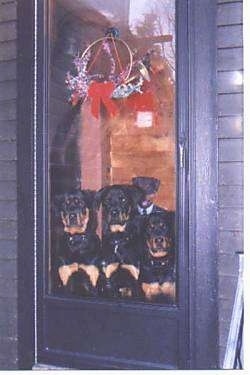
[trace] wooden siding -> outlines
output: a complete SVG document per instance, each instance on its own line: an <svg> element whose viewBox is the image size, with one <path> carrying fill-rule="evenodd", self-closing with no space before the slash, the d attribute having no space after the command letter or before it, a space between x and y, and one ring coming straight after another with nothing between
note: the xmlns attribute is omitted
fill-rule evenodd
<svg viewBox="0 0 250 375"><path fill-rule="evenodd" d="M218 266L219 274L219 331L220 365L222 368L231 317L238 274L238 256L234 252L243 250L243 137L243 86L240 78L243 73L242 41L242 1L218 0L217 27L217 86L218 120L218 139L219 161L218 167L219 175L219 256Z"/></svg>
<svg viewBox="0 0 250 375"><path fill-rule="evenodd" d="M16 166L16 98L17 94L16 85L16 1L2 0L0 2L0 211L1 215L0 222L0 370L17 368L17 239L17 225Z"/></svg>

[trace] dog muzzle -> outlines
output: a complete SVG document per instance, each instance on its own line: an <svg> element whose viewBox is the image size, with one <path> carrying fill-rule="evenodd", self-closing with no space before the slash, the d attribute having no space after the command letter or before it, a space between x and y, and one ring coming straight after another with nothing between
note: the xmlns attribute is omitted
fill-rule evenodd
<svg viewBox="0 0 250 375"><path fill-rule="evenodd" d="M170 252L171 247L172 249L172 244L170 240L166 237L156 237L148 240L147 243L149 250L150 254L154 257L159 258L157 257L162 257L168 255Z"/></svg>
<svg viewBox="0 0 250 375"><path fill-rule="evenodd" d="M65 214L64 212L61 212L61 216L64 227L64 231L67 233L71 234L71 235L84 233L86 231L88 222L89 220L89 209L86 208L86 209L85 213L79 212L73 213L69 213Z"/></svg>

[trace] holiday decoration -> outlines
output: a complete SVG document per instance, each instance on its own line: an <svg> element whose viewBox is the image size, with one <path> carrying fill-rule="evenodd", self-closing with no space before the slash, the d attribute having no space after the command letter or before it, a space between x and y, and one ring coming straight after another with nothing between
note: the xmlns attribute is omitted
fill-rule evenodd
<svg viewBox="0 0 250 375"><path fill-rule="evenodd" d="M133 93L138 92L138 93L142 93L141 88L143 83L143 79L141 76L138 81L135 83L124 83L116 87L112 94L112 98L117 99L123 98L127 98L129 96Z"/></svg>
<svg viewBox="0 0 250 375"><path fill-rule="evenodd" d="M119 30L113 27L107 29L104 37L98 39L89 45L81 55L74 58L73 62L76 72L75 76L68 71L65 82L68 88L71 92L70 101L72 105L76 105L79 101L84 102L89 98L91 101L91 111L94 117L99 118L100 110L103 104L108 114L112 116L118 112L118 108L115 102L119 99L124 99L134 95L136 93L140 95L143 94L142 87L145 80L150 82L150 77L148 72L149 62L148 54L138 61L133 62L133 56L129 46L126 42L119 38ZM108 72L95 72L94 69L102 64L98 65L105 55L109 62ZM127 52L127 60L125 64L122 60L119 53L120 48ZM132 68L135 73L131 76Z"/></svg>

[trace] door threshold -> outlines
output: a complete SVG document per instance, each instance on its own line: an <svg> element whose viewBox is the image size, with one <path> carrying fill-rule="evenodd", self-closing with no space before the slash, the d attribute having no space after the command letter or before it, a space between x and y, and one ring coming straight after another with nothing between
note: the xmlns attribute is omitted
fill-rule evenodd
<svg viewBox="0 0 250 375"><path fill-rule="evenodd" d="M33 365L32 370L72 370L72 368L62 367L52 365L48 364L41 363L37 363Z"/></svg>

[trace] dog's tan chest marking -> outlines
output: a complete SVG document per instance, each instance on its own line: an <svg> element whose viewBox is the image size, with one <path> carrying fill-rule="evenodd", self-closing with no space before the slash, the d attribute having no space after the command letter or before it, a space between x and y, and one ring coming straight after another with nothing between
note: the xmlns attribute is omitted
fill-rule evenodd
<svg viewBox="0 0 250 375"><path fill-rule="evenodd" d="M119 265L119 263L114 263L110 264L104 268L104 271L106 278L110 278L113 273L118 269Z"/></svg>
<svg viewBox="0 0 250 375"><path fill-rule="evenodd" d="M98 268L94 265L89 265L79 264L79 269L81 269L86 272L86 273L89 277L92 285L95 287L97 283L99 276L99 272Z"/></svg>
<svg viewBox="0 0 250 375"><path fill-rule="evenodd" d="M116 224L114 224L110 225L110 230L112 233L123 232L125 231L126 227L126 222L124 225Z"/></svg>
<svg viewBox="0 0 250 375"><path fill-rule="evenodd" d="M78 271L78 265L77 263L73 263L69 265L64 265L60 267L59 268L58 273L59 271L59 276L64 286L67 285L69 278L73 273Z"/></svg>
<svg viewBox="0 0 250 375"><path fill-rule="evenodd" d="M138 280L139 276L139 269L137 268L133 265L126 264L122 264L121 267L122 268L128 270L133 277L137 280Z"/></svg>

